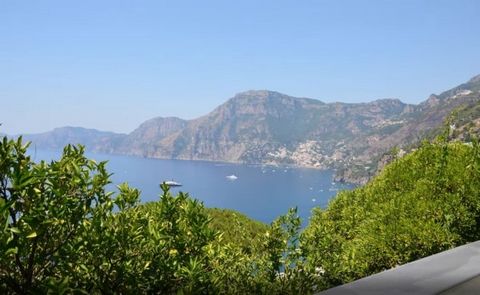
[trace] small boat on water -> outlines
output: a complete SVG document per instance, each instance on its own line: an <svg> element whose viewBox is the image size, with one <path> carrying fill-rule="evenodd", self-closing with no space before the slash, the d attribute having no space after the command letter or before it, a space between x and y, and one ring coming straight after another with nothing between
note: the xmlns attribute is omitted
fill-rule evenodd
<svg viewBox="0 0 480 295"><path fill-rule="evenodd" d="M235 180L239 178L235 175L233 174L231 175L226 176L226 178L230 180Z"/></svg>
<svg viewBox="0 0 480 295"><path fill-rule="evenodd" d="M182 186L182 184L174 181L173 180L171 181L164 181L165 184L170 187L178 187Z"/></svg>

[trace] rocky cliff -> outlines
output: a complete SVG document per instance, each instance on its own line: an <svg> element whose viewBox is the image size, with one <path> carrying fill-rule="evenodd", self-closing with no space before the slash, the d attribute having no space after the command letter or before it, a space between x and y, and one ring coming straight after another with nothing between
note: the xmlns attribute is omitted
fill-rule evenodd
<svg viewBox="0 0 480 295"><path fill-rule="evenodd" d="M392 147L405 149L423 138L436 134L453 110L460 111L462 118L457 124L462 126L463 133L472 124L480 124L480 75L465 83L438 95L432 95L419 105L406 104L397 99L382 99L367 103L327 103L314 99L293 97L273 91L262 90L239 93L203 117L188 121L177 118L155 118L147 121L129 134L117 134L79 128L60 128L47 133L27 136L39 147L58 148L68 143L82 143L94 151L134 155L159 158L220 161L278 165L291 165L307 167L337 169L337 180L364 182L377 171L378 165Z"/></svg>

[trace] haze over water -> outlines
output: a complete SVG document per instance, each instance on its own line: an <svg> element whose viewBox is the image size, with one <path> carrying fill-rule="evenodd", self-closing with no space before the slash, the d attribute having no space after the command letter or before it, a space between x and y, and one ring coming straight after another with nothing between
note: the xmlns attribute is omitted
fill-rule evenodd
<svg viewBox="0 0 480 295"><path fill-rule="evenodd" d="M172 180L182 183L182 187L172 189L173 194L179 191L188 192L193 197L204 202L205 206L233 209L241 212L252 218L268 223L280 215L286 213L290 207L298 207L299 213L305 223L310 215L311 209L316 206L325 207L330 199L341 189L351 189L354 185L332 183L333 171L323 171L312 169L246 165L197 161L166 160L117 155L97 154L87 153L87 157L99 161L108 160L107 170L113 174L111 178L114 186L127 181L130 186L140 189L142 202L155 201L159 199L160 190L159 185L162 181ZM38 150L30 152L35 162L42 160L58 159L61 152ZM236 180L227 179L229 175L238 176Z"/></svg>

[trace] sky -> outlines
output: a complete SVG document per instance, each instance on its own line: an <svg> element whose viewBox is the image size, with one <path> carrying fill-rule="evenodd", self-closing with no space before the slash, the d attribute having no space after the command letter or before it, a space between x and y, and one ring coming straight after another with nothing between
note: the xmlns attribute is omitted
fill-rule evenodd
<svg viewBox="0 0 480 295"><path fill-rule="evenodd" d="M174 116L190 119L204 115L237 93L252 89L268 89L294 96L315 98L327 102L365 102L383 98L398 98L407 103L420 103L432 93L439 93L464 82L480 72L480 1L476 0L375 0L285 1L281 0L203 1L84 0L80 1L36 1L0 0L0 123L0 133L16 134L44 132L60 126L77 126L124 133L130 132L145 120L159 116Z"/></svg>

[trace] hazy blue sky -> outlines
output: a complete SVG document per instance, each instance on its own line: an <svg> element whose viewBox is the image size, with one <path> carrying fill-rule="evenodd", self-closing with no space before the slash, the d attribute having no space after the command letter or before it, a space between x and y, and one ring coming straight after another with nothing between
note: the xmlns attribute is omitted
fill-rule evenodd
<svg viewBox="0 0 480 295"><path fill-rule="evenodd" d="M0 0L0 123L0 132L23 133L46 131L58 126L72 125L128 133L144 120L157 116L177 116L188 119L203 115L235 94L250 89L269 89L295 96L311 97L327 101L359 102L395 96L406 102L418 103L432 93L437 93L459 84L480 73L480 1L405 0L387 1L356 0L306 1L244 1L139 1L100 0L88 1L34 1Z"/></svg>

